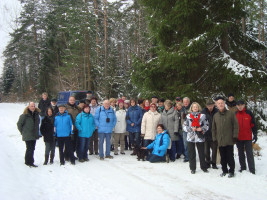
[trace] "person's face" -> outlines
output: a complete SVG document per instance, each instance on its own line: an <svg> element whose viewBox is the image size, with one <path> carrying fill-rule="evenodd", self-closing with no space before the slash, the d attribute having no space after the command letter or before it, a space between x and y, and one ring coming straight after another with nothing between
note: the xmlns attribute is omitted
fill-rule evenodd
<svg viewBox="0 0 267 200"><path fill-rule="evenodd" d="M53 115L51 108L50 110L49 108L47 112L48 116L52 116L52 113Z"/></svg>
<svg viewBox="0 0 267 200"><path fill-rule="evenodd" d="M129 107L127 103L125 103L124 106L127 110L128 108Z"/></svg>
<svg viewBox="0 0 267 200"><path fill-rule="evenodd" d="M157 128L157 132L160 133L164 132L163 131L163 130L159 125Z"/></svg>
<svg viewBox="0 0 267 200"><path fill-rule="evenodd" d="M135 101L131 101L131 106L135 106Z"/></svg>
<svg viewBox="0 0 267 200"><path fill-rule="evenodd" d="M47 98L47 95L43 94L42 96L43 100L47 100L48 96Z"/></svg>
<svg viewBox="0 0 267 200"><path fill-rule="evenodd" d="M206 105L207 109L211 112L213 111L215 105L213 104L209 105Z"/></svg>
<svg viewBox="0 0 267 200"><path fill-rule="evenodd" d="M54 106L55 106L57 102L53 101L51 101L51 105Z"/></svg>
<svg viewBox="0 0 267 200"><path fill-rule="evenodd" d="M90 107L86 107L85 109L84 107L84 112L87 113L89 113L90 109Z"/></svg>
<svg viewBox="0 0 267 200"><path fill-rule="evenodd" d="M151 111L154 112L156 111L156 106L155 105L151 105L150 108Z"/></svg>
<svg viewBox="0 0 267 200"><path fill-rule="evenodd" d="M165 110L169 110L171 107L167 105L165 105Z"/></svg>
<svg viewBox="0 0 267 200"><path fill-rule="evenodd" d="M115 107L116 103L117 102L113 101L109 104L113 107Z"/></svg>
<svg viewBox="0 0 267 200"><path fill-rule="evenodd" d="M158 103L159 107L165 106L164 105L164 103L162 102L160 102Z"/></svg>
<svg viewBox="0 0 267 200"><path fill-rule="evenodd" d="M31 112L34 112L35 110L35 103L31 102L28 107Z"/></svg>
<svg viewBox="0 0 267 200"><path fill-rule="evenodd" d="M123 109L124 105L124 103L120 102L122 103L119 103L118 107L119 105L119 109Z"/></svg>
<svg viewBox="0 0 267 200"><path fill-rule="evenodd" d="M122 100L125 101L126 99L126 97L124 96L122 96Z"/></svg>
<svg viewBox="0 0 267 200"><path fill-rule="evenodd" d="M177 107L176 105L177 110L181 110L182 108L182 106L178 104Z"/></svg>
<svg viewBox="0 0 267 200"><path fill-rule="evenodd" d="M110 106L110 102L109 101L105 101L103 104L104 108L107 110L108 110Z"/></svg>
<svg viewBox="0 0 267 200"><path fill-rule="evenodd" d="M192 107L192 111L194 112L198 112L199 110L199 108L197 104L194 104Z"/></svg>
<svg viewBox="0 0 267 200"><path fill-rule="evenodd" d="M230 102L234 101L235 98L233 96L229 96L231 97L228 97L228 101Z"/></svg>
<svg viewBox="0 0 267 200"><path fill-rule="evenodd" d="M59 111L62 115L64 113L66 108L64 107L59 107Z"/></svg>
<svg viewBox="0 0 267 200"><path fill-rule="evenodd" d="M245 104L241 104L237 105L238 110L241 111L245 108Z"/></svg>
<svg viewBox="0 0 267 200"><path fill-rule="evenodd" d="M149 102L147 101L145 101L145 107L149 107Z"/></svg>
<svg viewBox="0 0 267 200"><path fill-rule="evenodd" d="M96 105L96 101L97 100L93 99L91 101L92 106L95 106Z"/></svg>
<svg viewBox="0 0 267 200"><path fill-rule="evenodd" d="M81 108L83 108L85 104L84 103L80 103L79 106Z"/></svg>
<svg viewBox="0 0 267 200"><path fill-rule="evenodd" d="M186 108L190 103L190 101L188 99L184 99L183 102L183 104Z"/></svg>
<svg viewBox="0 0 267 200"><path fill-rule="evenodd" d="M152 103L153 103L157 104L158 99L157 98L153 98L151 99Z"/></svg>
<svg viewBox="0 0 267 200"><path fill-rule="evenodd" d="M219 99L220 100L217 100L216 104L218 109L221 111L223 111L225 108L225 104L223 100Z"/></svg>
<svg viewBox="0 0 267 200"><path fill-rule="evenodd" d="M69 99L69 103L72 105L76 104L75 103L75 98L74 97L70 97Z"/></svg>

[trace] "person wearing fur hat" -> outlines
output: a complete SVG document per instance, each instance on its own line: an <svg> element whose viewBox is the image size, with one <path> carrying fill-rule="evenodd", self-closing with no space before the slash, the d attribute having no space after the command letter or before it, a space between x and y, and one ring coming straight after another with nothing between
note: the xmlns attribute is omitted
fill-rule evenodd
<svg viewBox="0 0 267 200"><path fill-rule="evenodd" d="M89 105L85 104L83 107L83 111L77 116L75 121L75 125L78 130L78 135L77 154L80 162L89 161L88 156L89 145L90 139L95 129L95 124L93 115L90 113L90 109Z"/></svg>
<svg viewBox="0 0 267 200"><path fill-rule="evenodd" d="M36 167L38 166L34 164L34 152L36 144L36 141L39 137L39 125L40 119L39 117L40 109L35 107L35 103L34 102L30 102L28 106L25 109L22 115L21 114L17 123L18 130L19 130L22 136L22 140L25 141L26 145L25 162L26 165L30 167Z"/></svg>

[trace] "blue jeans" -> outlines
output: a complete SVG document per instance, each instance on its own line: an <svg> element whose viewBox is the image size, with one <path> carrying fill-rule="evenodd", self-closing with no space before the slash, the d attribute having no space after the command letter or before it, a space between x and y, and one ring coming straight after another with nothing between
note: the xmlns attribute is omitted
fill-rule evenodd
<svg viewBox="0 0 267 200"><path fill-rule="evenodd" d="M184 148L184 156L185 156L184 160L189 160L188 153L187 137L187 132L183 132L183 136Z"/></svg>
<svg viewBox="0 0 267 200"><path fill-rule="evenodd" d="M179 139L176 143L176 147L177 153L179 156L183 154L184 154L185 149L184 151L184 145L183 136L179 134L179 136L178 134Z"/></svg>
<svg viewBox="0 0 267 200"><path fill-rule="evenodd" d="M77 155L80 160L83 159L88 159L88 152L89 148L90 138L80 137L78 137L77 150Z"/></svg>
<svg viewBox="0 0 267 200"><path fill-rule="evenodd" d="M133 132L135 133L129 132L130 140L132 145L137 145L137 147L140 147L140 134L141 136L140 132Z"/></svg>
<svg viewBox="0 0 267 200"><path fill-rule="evenodd" d="M99 141L99 155L100 157L104 157L103 146L105 138L106 138L106 151L105 155L108 156L110 156L111 139L111 137L112 133L98 133Z"/></svg>
<svg viewBox="0 0 267 200"><path fill-rule="evenodd" d="M170 160L175 161L176 157L175 158L176 154L176 141L172 141L171 147L172 148L168 150Z"/></svg>
<svg viewBox="0 0 267 200"><path fill-rule="evenodd" d="M166 157L164 156L160 156L153 154L149 154L151 155L148 155L146 159L148 159L146 160L152 163L161 162L162 162L166 161Z"/></svg>

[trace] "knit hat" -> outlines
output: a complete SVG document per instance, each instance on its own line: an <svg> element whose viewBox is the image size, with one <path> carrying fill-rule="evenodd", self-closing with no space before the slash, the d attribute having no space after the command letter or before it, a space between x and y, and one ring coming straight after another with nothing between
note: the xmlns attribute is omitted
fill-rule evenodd
<svg viewBox="0 0 267 200"><path fill-rule="evenodd" d="M57 102L57 100L58 99L54 98L50 100L53 102Z"/></svg>
<svg viewBox="0 0 267 200"><path fill-rule="evenodd" d="M123 99L119 99L117 103L118 103L119 106L120 103L124 103L124 100Z"/></svg>
<svg viewBox="0 0 267 200"><path fill-rule="evenodd" d="M63 107L67 108L66 107L65 104L60 104L59 103L58 108Z"/></svg>
<svg viewBox="0 0 267 200"><path fill-rule="evenodd" d="M176 97L176 101L181 101L181 97Z"/></svg>
<svg viewBox="0 0 267 200"><path fill-rule="evenodd" d="M221 100L225 101L225 99L221 96L219 96L215 98L215 101Z"/></svg>
<svg viewBox="0 0 267 200"><path fill-rule="evenodd" d="M206 99L206 105L211 105L215 104L213 100L211 98L207 98L209 99Z"/></svg>
<svg viewBox="0 0 267 200"><path fill-rule="evenodd" d="M237 101L236 105L244 105L245 103L245 101L241 99Z"/></svg>
<svg viewBox="0 0 267 200"><path fill-rule="evenodd" d="M234 94L233 93L229 93L228 96L228 98L232 96L234 97Z"/></svg>

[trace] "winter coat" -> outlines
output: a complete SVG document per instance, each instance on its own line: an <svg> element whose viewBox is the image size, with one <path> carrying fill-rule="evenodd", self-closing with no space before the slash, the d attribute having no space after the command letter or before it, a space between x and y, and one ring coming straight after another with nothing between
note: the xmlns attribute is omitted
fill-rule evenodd
<svg viewBox="0 0 267 200"><path fill-rule="evenodd" d="M166 112L166 110L165 109L161 115L161 118L159 123L162 124L163 124L165 130L166 129L168 133L169 134L172 141L177 141L179 140L178 135L173 134L176 133L178 133L179 127L179 123L178 116L176 110L175 111L173 106L171 109Z"/></svg>
<svg viewBox="0 0 267 200"><path fill-rule="evenodd" d="M121 110L116 111L117 122L114 130L115 133L125 133L126 131L127 122L126 121L126 111L123 109L119 109Z"/></svg>
<svg viewBox="0 0 267 200"><path fill-rule="evenodd" d="M231 111L225 109L223 112L220 112L220 111L215 114L213 118L212 129L212 135L213 141L217 141L219 146L219 147L224 146L230 145L234 145L234 138L237 139L238 137L239 127L237 119L234 113Z"/></svg>
<svg viewBox="0 0 267 200"><path fill-rule="evenodd" d="M94 117L95 115L95 111L96 113L97 108L101 107L98 105L92 106L90 103L90 112Z"/></svg>
<svg viewBox="0 0 267 200"><path fill-rule="evenodd" d="M54 116L45 116L41 123L41 125L40 129L42 136L43 134L44 142L53 142L54 140Z"/></svg>
<svg viewBox="0 0 267 200"><path fill-rule="evenodd" d="M150 111L146 112L143 117L141 127L141 133L145 135L144 138L145 139L150 140L154 140L157 133L157 126L159 123L159 119L160 121L161 114L156 111L154 112Z"/></svg>
<svg viewBox="0 0 267 200"><path fill-rule="evenodd" d="M22 115L21 114L17 123L17 127L20 132L22 135L22 140L25 141L35 140L39 138L39 121L40 123L39 113L41 112L40 109L36 108L35 107L35 111L33 113L26 107Z"/></svg>
<svg viewBox="0 0 267 200"><path fill-rule="evenodd" d="M52 108L53 112L53 113L54 118L59 111L59 110L57 105L53 106L51 105L48 107Z"/></svg>
<svg viewBox="0 0 267 200"><path fill-rule="evenodd" d="M137 132L140 133L141 131L141 125L143 114L143 113L140 107L136 105L129 107L129 108L126 115L127 123L127 131L133 133ZM131 126L132 123L134 123L134 126Z"/></svg>
<svg viewBox="0 0 267 200"><path fill-rule="evenodd" d="M218 112L218 109L214 107L214 108L211 113L208 109L209 108L204 108L201 113L204 114L205 114L206 118L207 119L209 123L209 127L205 134L205 137L206 141L212 141L212 123L214 115Z"/></svg>
<svg viewBox="0 0 267 200"><path fill-rule="evenodd" d="M166 130L163 133L157 134L155 139L152 143L147 146L147 149L151 149L153 148L152 154L154 154L162 157L163 156L164 156L168 148L170 140ZM162 145L160 146L161 137L163 139L162 141Z"/></svg>
<svg viewBox="0 0 267 200"><path fill-rule="evenodd" d="M77 130L75 126L75 121L77 116L80 112L80 110L78 106L76 104L72 105L68 103L67 102L66 109L69 114L70 114L72 121L72 122L74 126L74 132L77 133Z"/></svg>
<svg viewBox="0 0 267 200"><path fill-rule="evenodd" d="M236 102L237 101L228 102L230 101L226 100L226 104L228 109L229 110L235 113L237 111Z"/></svg>
<svg viewBox="0 0 267 200"><path fill-rule="evenodd" d="M190 142L195 142L193 143L200 142L205 142L205 136L204 138L205 133L209 128L209 123L207 119L206 118L205 114L201 114L200 112L191 112L191 114L195 117L193 118L198 118L200 114L199 122L201 129L202 127L202 132L193 131L192 129L192 125L193 119L192 119L190 114L187 115L185 120L184 123L183 129L186 133L187 131L187 141Z"/></svg>
<svg viewBox="0 0 267 200"><path fill-rule="evenodd" d="M162 113L164 111L165 107L163 106L159 107L161 106L158 106L157 109L159 113Z"/></svg>
<svg viewBox="0 0 267 200"><path fill-rule="evenodd" d="M41 99L38 105L38 108L41 110L40 115L41 116L45 116L45 113L47 109L51 104L51 101L49 99L45 100Z"/></svg>
<svg viewBox="0 0 267 200"><path fill-rule="evenodd" d="M239 140L252 140L252 132L253 134L253 135L257 135L257 127L256 125L254 116L251 111L245 108L241 111L237 111L236 113L236 117L238 121L239 126L238 139Z"/></svg>
<svg viewBox="0 0 267 200"><path fill-rule="evenodd" d="M65 112L63 114L59 113L56 115L54 125L56 129L55 134L55 136L60 137L69 137L72 133L73 135L73 125L71 115L65 109Z"/></svg>
<svg viewBox="0 0 267 200"><path fill-rule="evenodd" d="M110 107L107 111L104 107L105 106L102 106L97 109L94 117L95 121L95 124L98 129L98 133L112 133L112 131L116 124L117 120L114 110ZM110 119L108 123L106 120L107 120L108 117Z"/></svg>
<svg viewBox="0 0 267 200"><path fill-rule="evenodd" d="M178 117L179 127L178 131L181 136L183 135L183 124L186 116L184 116L185 114L183 110L183 109L179 110L176 110Z"/></svg>
<svg viewBox="0 0 267 200"><path fill-rule="evenodd" d="M75 125L78 130L78 135L79 137L90 138L92 135L95 129L95 124L93 115L89 113L82 112L76 117L75 124Z"/></svg>

